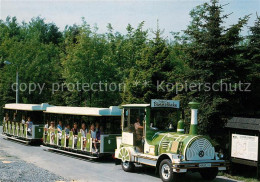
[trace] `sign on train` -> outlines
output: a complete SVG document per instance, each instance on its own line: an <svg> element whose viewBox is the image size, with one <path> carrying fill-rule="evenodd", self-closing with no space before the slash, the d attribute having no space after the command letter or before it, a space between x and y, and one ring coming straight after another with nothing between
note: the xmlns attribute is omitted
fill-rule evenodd
<svg viewBox="0 0 260 182"><path fill-rule="evenodd" d="M151 99L151 107L162 107L175 108L179 108L180 102L176 100L165 100Z"/></svg>

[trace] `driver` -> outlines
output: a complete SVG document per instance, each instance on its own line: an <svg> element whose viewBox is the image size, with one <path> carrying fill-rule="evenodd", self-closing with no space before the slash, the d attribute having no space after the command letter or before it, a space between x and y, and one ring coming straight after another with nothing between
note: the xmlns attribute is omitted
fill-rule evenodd
<svg viewBox="0 0 260 182"><path fill-rule="evenodd" d="M143 129L143 125L142 127L140 123L140 118L138 116L137 119L134 125L135 127L136 132L138 129Z"/></svg>
<svg viewBox="0 0 260 182"><path fill-rule="evenodd" d="M142 139L143 129L143 125L142 127L140 123L140 119L138 116L137 119L134 125L136 133L136 139L137 141L141 141Z"/></svg>

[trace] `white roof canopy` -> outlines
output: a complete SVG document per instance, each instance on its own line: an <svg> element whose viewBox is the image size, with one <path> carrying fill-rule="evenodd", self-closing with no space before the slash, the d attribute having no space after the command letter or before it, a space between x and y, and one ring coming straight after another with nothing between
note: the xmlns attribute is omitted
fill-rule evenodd
<svg viewBox="0 0 260 182"><path fill-rule="evenodd" d="M57 106L53 107L48 107L45 113L65 114L72 115L77 115L94 116L121 116L121 108L120 110L118 106L111 106L108 108L103 108L85 107L76 107L60 106Z"/></svg>
<svg viewBox="0 0 260 182"><path fill-rule="evenodd" d="M122 107L148 107L151 105L149 104L124 104L126 105L122 105Z"/></svg>
<svg viewBox="0 0 260 182"><path fill-rule="evenodd" d="M32 111L44 111L47 109L45 108L52 107L52 106L47 103L39 104L19 104L13 103L11 104L5 104L4 110L5 109L17 110Z"/></svg>

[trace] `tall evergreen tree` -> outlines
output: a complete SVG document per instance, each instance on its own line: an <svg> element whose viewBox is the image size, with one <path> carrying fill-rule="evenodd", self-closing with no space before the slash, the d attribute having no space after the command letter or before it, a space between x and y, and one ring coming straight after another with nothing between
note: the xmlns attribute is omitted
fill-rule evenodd
<svg viewBox="0 0 260 182"><path fill-rule="evenodd" d="M196 100L201 102L200 115L200 130L201 134L209 134L212 136L222 136L225 121L228 117L232 116L232 112L236 106L237 102L236 98L237 92L233 91L227 91L225 84L221 92L221 82L230 83L233 89L237 86L233 84L239 81L239 69L241 49L240 43L243 39L240 35L241 30L247 22L248 16L239 19L237 23L227 28L223 27L224 20L228 18L228 15L222 15L223 11L223 6L219 4L217 0L211 0L211 3L206 3L193 9L190 13L192 19L191 23L185 31L185 40L186 44L185 51L185 58L191 69L185 74L185 80L188 84L193 83L197 84L197 89L189 89L182 96L185 105L192 100ZM210 89L204 85L206 84L210 85ZM212 86L216 86L215 87L213 91ZM203 84L200 87L199 84Z"/></svg>
<svg viewBox="0 0 260 182"><path fill-rule="evenodd" d="M243 66L248 70L248 71L246 75L245 76L247 80L247 82L251 83L251 92L248 92L246 96L244 97L243 98L243 102L246 107L244 107L245 114L249 117L259 117L260 115L259 109L260 105L259 106L260 94L260 84L259 86L260 80L260 17L257 16L254 26L250 27L251 34L248 37L248 43L245 47L244 57L243 57L246 61L247 64Z"/></svg>

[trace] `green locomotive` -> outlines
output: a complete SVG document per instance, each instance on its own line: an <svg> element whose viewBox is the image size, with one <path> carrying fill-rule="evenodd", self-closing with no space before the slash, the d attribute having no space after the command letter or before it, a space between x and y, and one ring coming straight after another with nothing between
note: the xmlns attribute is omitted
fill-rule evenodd
<svg viewBox="0 0 260 182"><path fill-rule="evenodd" d="M178 121L177 131L173 129L172 125L174 116L174 108L179 109L179 101L167 100L152 100L150 104L131 104L123 105L122 118L122 137L117 137L117 148L115 153L115 157L121 160L122 167L124 171L129 172L133 170L136 164L154 166L159 173L162 180L166 182L171 181L177 176L177 173L185 173L189 170L194 171L198 171L204 179L210 180L214 179L220 170L226 170L226 164L222 154L217 153L211 141L206 137L197 134L197 114L199 103L191 102L189 104L191 108L191 123L189 135L184 133L184 122L181 120Z"/></svg>

